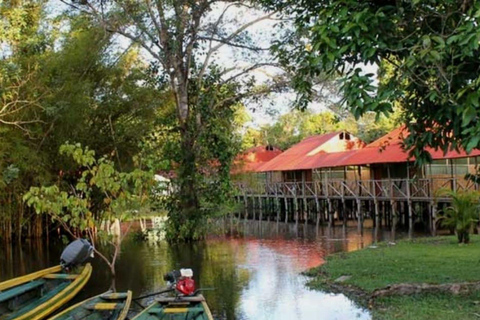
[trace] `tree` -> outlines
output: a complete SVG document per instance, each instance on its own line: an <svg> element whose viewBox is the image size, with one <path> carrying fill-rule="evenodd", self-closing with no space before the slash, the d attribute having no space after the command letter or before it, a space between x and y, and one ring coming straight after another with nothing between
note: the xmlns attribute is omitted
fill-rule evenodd
<svg viewBox="0 0 480 320"><path fill-rule="evenodd" d="M272 64L270 61L259 61L243 67L220 68L212 62L221 48L228 46L252 52L257 52L265 50L249 43L246 30L254 24L272 17L274 13L264 15L242 25L230 32L225 26L233 21L226 20L228 11L240 7L250 7L250 4L240 1L191 1L187 0L173 1L158 0L153 2L149 0L134 2L122 0L111 3L107 7L101 2L87 1L67 4L77 10L85 12L96 18L106 31L118 34L137 44L148 53L153 65L158 71L160 80L168 84L175 101L179 140L177 176L178 193L176 210L184 217L172 221L184 222L191 221L188 226L176 225L174 230L186 230L177 236L186 240L198 237L195 222L201 213L202 204L199 193L205 176L197 164L198 159L202 157L202 143L212 143L212 141L202 141L203 131L210 128L209 117L213 110L228 109L243 98L250 96L257 97L272 90L272 86L264 86L254 89L255 80L245 76L254 70ZM214 20L209 15L214 11L220 13ZM232 92L230 84L238 87ZM237 84L244 84L241 89ZM226 97L224 89L228 92Z"/></svg>
<svg viewBox="0 0 480 320"><path fill-rule="evenodd" d="M445 150L463 148L468 151L480 147L480 124L478 120L480 109L479 43L480 35L480 2L459 0L405 1L356 0L292 1L265 0L266 7L277 9L295 20L296 35L305 40L297 45L285 40L286 46L279 44L279 56L284 63L294 63L298 70L295 84L303 105L312 99L312 85L310 79L320 75L342 75L341 95L346 106L358 117L368 111L379 113L389 113L396 102L404 109L404 121L411 134L405 140L407 149L414 147L410 152L420 162L432 159L423 148L429 146ZM380 81L376 83L376 75L363 72L362 67L371 64L378 65Z"/></svg>
<svg viewBox="0 0 480 320"><path fill-rule="evenodd" d="M440 192L440 195L449 196L452 200L452 205L442 210L442 214L438 219L443 226L455 230L459 243L469 243L469 235L475 225L479 220L479 207L480 193L476 191L458 191L456 192L448 190Z"/></svg>
<svg viewBox="0 0 480 320"><path fill-rule="evenodd" d="M41 90L33 80L37 72L34 65L26 66L23 70L16 65L11 63L11 57L24 58L32 54L31 50L25 45L28 42L39 45L43 44L39 30L39 23L43 16L42 5L41 1L32 1L28 4L23 6L14 1L5 1L0 4L0 45L2 49L0 57L0 124L15 126L23 130L28 130L25 125L39 121L38 115L43 109L39 101L43 95Z"/></svg>
<svg viewBox="0 0 480 320"><path fill-rule="evenodd" d="M249 128L243 136L243 146L250 147L260 145L272 145L284 150L288 149L293 145L310 136L324 134L337 131L347 131L357 136L367 143L369 143L389 132L399 125L398 119L399 113L394 111L389 118L382 116L377 116L371 112L367 113L357 120L350 115L344 118L340 118L330 111L318 112L318 113L308 110L303 111L293 110L281 116L275 123L264 125L257 129Z"/></svg>
<svg viewBox="0 0 480 320"><path fill-rule="evenodd" d="M110 160L114 161L116 169L127 171L135 168L134 157L140 152L142 140L153 130L156 111L164 108L167 102L168 92L151 79L149 66L140 58L139 49L135 45L119 49L114 35L107 33L87 15L63 15L56 17L45 15L45 4L42 0L25 2L7 1L1 3L0 30L2 50L0 58L0 104L0 109L7 113L0 114L0 147L0 237L8 241L12 237L39 237L43 236L45 218L34 214L22 201L23 194L33 185L50 185L61 179L60 175L77 170L77 166L70 158L58 157L58 149L67 141L73 139L102 155L108 155Z"/></svg>
<svg viewBox="0 0 480 320"><path fill-rule="evenodd" d="M32 206L38 214L48 214L54 222L60 224L67 233L74 238L78 238L87 236L92 243L95 251L108 265L113 276L115 276L115 264L120 251L122 241L127 233L111 234L101 226L106 222L123 221L134 217L143 210L148 209L149 193L153 186L153 173L136 169L130 172L120 172L116 170L113 162L104 158L96 158L94 151L83 147L79 144L65 144L60 149L60 153L72 157L80 169L74 173L78 176L73 184L69 183L70 179L66 179L59 185L33 187L22 197L28 206ZM110 258L95 245L98 238L110 244L114 249Z"/></svg>

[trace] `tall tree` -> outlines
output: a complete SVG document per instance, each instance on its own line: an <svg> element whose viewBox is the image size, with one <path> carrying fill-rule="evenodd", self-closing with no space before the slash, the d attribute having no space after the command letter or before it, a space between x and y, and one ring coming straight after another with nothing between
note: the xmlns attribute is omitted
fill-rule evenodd
<svg viewBox="0 0 480 320"><path fill-rule="evenodd" d="M460 0L401 1L357 0L287 1L265 0L267 7L281 10L295 21L297 33L302 36L305 42L303 48L296 46L296 50L281 51L282 60L296 61L298 67L297 79L305 79L322 73L343 75L341 91L345 103L357 117L368 111L389 112L396 101L405 109L405 124L411 132L406 141L407 147L418 147L411 151L418 161L430 160L429 155L422 149L428 145L445 150L462 147L468 151L480 147L480 123L478 119L480 111L480 56L479 45L480 2ZM298 81L297 88L303 101L308 101L312 98L310 82ZM363 72L364 66L372 64L379 66L380 84L376 80L376 75Z"/></svg>
<svg viewBox="0 0 480 320"><path fill-rule="evenodd" d="M202 131L210 128L209 118L208 114L223 108L227 110L240 99L247 96L258 96L272 90L268 85L251 91L254 81L245 77L249 72L269 64L269 61L259 61L244 67L220 68L214 63L215 57L222 48L229 47L255 52L264 50L250 43L246 32L249 27L272 17L273 13L261 15L231 31L232 20L227 19L229 11L252 6L248 2L240 1L181 0L177 1L155 0L130 1L126 0L115 1L107 6L100 2L86 0L79 4L67 3L72 7L90 14L103 24L105 30L118 34L141 46L150 56L154 64L160 71L174 96L179 132L180 151L177 171L178 195L178 210L183 217L171 220L179 222L174 228L182 239L190 239L198 237L194 223L185 228L180 224L190 221L198 221L202 205L199 195L199 180L204 179L197 162L202 152L201 143L215 143L211 141L202 141ZM231 82L234 86L242 82L246 85L232 90Z"/></svg>
<svg viewBox="0 0 480 320"><path fill-rule="evenodd" d="M117 49L114 35L107 33L86 15L50 17L45 14L45 3L41 1L1 2L0 32L2 48L0 62L0 122L0 237L8 240L12 235L37 237L42 235L42 217L34 215L21 200L23 193L33 185L47 185L62 181L61 177L74 179L78 165L69 159L57 156L59 147L67 141L78 142L88 146L98 154L114 161L118 169L131 170L134 165L133 158L140 152L140 144L153 127L155 110L163 108L166 94L164 88L149 81L149 66L140 59L135 45L123 50Z"/></svg>

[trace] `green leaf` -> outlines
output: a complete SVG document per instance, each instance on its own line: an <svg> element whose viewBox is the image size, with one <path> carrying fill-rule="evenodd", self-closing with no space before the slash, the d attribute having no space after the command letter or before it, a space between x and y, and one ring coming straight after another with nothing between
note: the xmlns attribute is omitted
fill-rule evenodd
<svg viewBox="0 0 480 320"><path fill-rule="evenodd" d="M462 120L462 126L466 126L476 118L477 114L476 109L470 105L466 107L463 113Z"/></svg>
<svg viewBox="0 0 480 320"><path fill-rule="evenodd" d="M441 56L438 51L434 50L430 50L432 51L429 51L429 54L434 58L437 60L441 60Z"/></svg>

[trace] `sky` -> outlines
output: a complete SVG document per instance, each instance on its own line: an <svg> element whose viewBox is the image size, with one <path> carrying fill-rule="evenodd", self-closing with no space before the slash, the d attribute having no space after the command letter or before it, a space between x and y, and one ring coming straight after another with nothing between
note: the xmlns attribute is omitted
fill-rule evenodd
<svg viewBox="0 0 480 320"><path fill-rule="evenodd" d="M246 101L246 106L252 120L245 125L248 127L259 127L263 125L273 123L282 115L289 112L295 99L295 93L290 91L278 94L272 94L258 102ZM275 59L269 51L254 52L226 46L221 47L211 60L218 64L227 68L236 67L235 71L224 76L229 77L239 69L248 67L259 62L275 62ZM279 21L274 18L263 20L249 27L243 34L257 47L268 48L273 40L277 39L281 40L281 30L275 26ZM230 6L223 16L224 23L222 27L227 35L233 32L241 26L267 14L261 10L242 7L234 7ZM281 69L273 67L263 67L247 75L254 76L258 85L266 83L283 72ZM216 21L229 3L218 3L205 19L205 23ZM58 0L51 0L48 5L52 15L57 14L68 8L65 4ZM309 109L315 112L329 110L324 102L317 101L310 104ZM127 48L131 41L119 35L117 45L119 49ZM362 66L366 73L376 73L377 66ZM336 101L340 99L338 95L331 93L332 100ZM151 59L148 53L144 52L146 59Z"/></svg>

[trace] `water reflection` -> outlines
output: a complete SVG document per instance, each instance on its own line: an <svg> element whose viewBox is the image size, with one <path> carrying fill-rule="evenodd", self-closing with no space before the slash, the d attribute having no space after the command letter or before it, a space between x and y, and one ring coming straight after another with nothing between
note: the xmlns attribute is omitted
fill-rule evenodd
<svg viewBox="0 0 480 320"><path fill-rule="evenodd" d="M120 291L130 289L138 296L159 290L164 287L163 274L173 269L190 266L195 272L195 280L200 287L215 289L204 293L216 319L253 319L257 320L266 319L286 320L301 319L370 319L368 312L355 305L343 295L333 295L311 290L305 287L306 278L300 272L323 263L326 255L334 252L356 250L372 243L372 232L365 231L363 238L353 228L317 229L313 226L294 225L272 222L243 223L238 225L234 236L211 239L200 243L175 245L171 246L163 242L139 242L132 239L125 241L117 268L116 288ZM0 251L0 281L31 272L57 264L63 246L58 240L48 243L26 242L21 245L4 246ZM110 275L108 270L98 258L93 263L94 271L88 285L75 300L77 301L104 291L110 286ZM380 235L388 240L388 232Z"/></svg>

